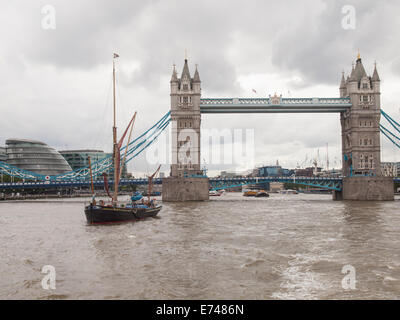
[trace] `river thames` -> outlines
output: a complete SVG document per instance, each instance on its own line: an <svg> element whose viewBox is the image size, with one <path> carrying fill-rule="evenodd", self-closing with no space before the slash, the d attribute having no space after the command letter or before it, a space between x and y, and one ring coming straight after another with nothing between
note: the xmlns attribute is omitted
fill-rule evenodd
<svg viewBox="0 0 400 320"><path fill-rule="evenodd" d="M308 194L288 195L272 194L270 198L246 198L238 193L228 193L205 202L187 203L165 203L158 217L131 223L97 226L88 226L83 212L84 199L44 200L0 203L0 240L1 244L0 283L0 299L400 299L400 223L399 196L392 202L360 202L332 201L330 195L314 195ZM54 266L56 273L56 289L42 289L42 267L46 265ZM353 266L355 271L355 289L343 289L342 284L344 266Z"/></svg>

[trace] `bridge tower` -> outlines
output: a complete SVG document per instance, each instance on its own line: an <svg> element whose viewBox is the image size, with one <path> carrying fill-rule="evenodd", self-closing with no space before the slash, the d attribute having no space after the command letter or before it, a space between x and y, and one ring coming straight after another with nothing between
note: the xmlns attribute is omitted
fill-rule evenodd
<svg viewBox="0 0 400 320"><path fill-rule="evenodd" d="M359 200L393 200L393 179L382 177L381 166L380 143L380 132L379 128L380 122L380 79L377 71L376 64L372 76L368 76L364 68L359 53L355 65L346 80L343 72L339 90L340 92L340 97L349 97L353 106L349 110L342 112L340 117L342 130L342 151L343 189L342 194L335 195L340 199Z"/></svg>
<svg viewBox="0 0 400 320"><path fill-rule="evenodd" d="M200 135L201 115L200 110L201 88L201 82L197 66L193 78L191 77L187 59L185 59L183 70L179 79L174 65L170 84L172 139L172 162L171 166L170 177L163 179L163 201L186 201L207 200L209 197L209 181L203 174L200 168Z"/></svg>

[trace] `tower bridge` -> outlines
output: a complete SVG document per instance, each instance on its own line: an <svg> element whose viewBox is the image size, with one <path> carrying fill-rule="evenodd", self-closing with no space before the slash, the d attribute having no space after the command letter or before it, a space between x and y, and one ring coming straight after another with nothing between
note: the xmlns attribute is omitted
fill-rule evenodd
<svg viewBox="0 0 400 320"><path fill-rule="evenodd" d="M396 179L382 176L381 159L380 132L400 148L400 138L380 123L381 114L400 133L400 124L383 111L380 104L380 79L376 66L371 77L367 75L359 55L347 78L343 72L339 90L340 96L329 98L316 97L308 98L285 98L276 94L265 98L201 98L201 79L197 67L192 78L186 58L180 78L174 66L171 79L170 110L156 123L121 150L127 149L126 163L139 155L154 142L171 122L172 128L172 163L169 177L154 182L163 184L163 201L173 201L207 200L209 196L209 189L225 188L231 186L250 184L255 182L282 181L318 187L333 190L333 199L364 200L394 200L394 188L393 181L400 182ZM220 114L221 113L336 113L340 115L342 146L342 178L296 177L294 181L287 177L252 177L229 179L207 178L200 168L200 152L201 114ZM0 161L0 173L10 175L30 182L22 183L0 184L0 190L20 190L36 188L55 188L83 186L88 185L88 178L91 170L94 176L99 176L112 165L111 157L92 163L92 170L86 167L55 176L49 176L25 170ZM123 185L148 183L143 179L120 180ZM96 180L96 185L103 183Z"/></svg>
<svg viewBox="0 0 400 320"><path fill-rule="evenodd" d="M372 76L368 76L365 70L359 55L347 78L343 72L339 89L340 97L324 98L320 97L306 98L285 98L276 95L265 98L201 98L201 82L197 65L192 78L186 58L180 78L174 66L170 83L172 135L172 161L170 177L163 179L163 201L179 201L202 200L208 199L208 192L211 180L203 176L200 167L200 152L201 114L250 113L336 113L340 114L342 146L343 179L333 189L333 198L337 200L394 200L394 190L393 179L382 176L381 170L380 137L380 118L381 114L380 97L380 78L375 64Z"/></svg>

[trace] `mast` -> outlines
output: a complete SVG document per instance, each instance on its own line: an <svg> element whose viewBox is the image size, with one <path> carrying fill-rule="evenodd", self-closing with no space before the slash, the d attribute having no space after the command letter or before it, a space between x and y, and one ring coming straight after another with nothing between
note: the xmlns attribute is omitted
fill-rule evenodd
<svg viewBox="0 0 400 320"><path fill-rule="evenodd" d="M326 162L327 166L327 171L329 171L329 159L328 146L328 142L326 145L327 151L326 149L327 153L327 164Z"/></svg>
<svg viewBox="0 0 400 320"><path fill-rule="evenodd" d="M150 200L152 188L153 180L154 176L158 173L161 167L161 165L159 165L159 166L155 172L150 176L148 176L148 205L150 205Z"/></svg>
<svg viewBox="0 0 400 320"><path fill-rule="evenodd" d="M91 185L92 196L94 196L94 188L93 177L91 163L91 159L89 155L88 157L88 161L90 173Z"/></svg>
<svg viewBox="0 0 400 320"><path fill-rule="evenodd" d="M118 148L117 139L116 117L116 101L115 88L116 84L115 69L115 59L119 57L119 55L114 53L113 58L113 156L114 178L114 194L112 200L113 204L117 204L118 190L118 180L117 163L118 159L117 156L117 152L119 152Z"/></svg>

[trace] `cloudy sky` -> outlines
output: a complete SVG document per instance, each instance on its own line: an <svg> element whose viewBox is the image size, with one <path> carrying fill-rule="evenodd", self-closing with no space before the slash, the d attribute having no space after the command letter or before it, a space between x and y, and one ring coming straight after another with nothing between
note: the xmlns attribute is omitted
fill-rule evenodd
<svg viewBox="0 0 400 320"><path fill-rule="evenodd" d="M118 66L118 128L124 127L133 111L138 110L138 120L135 126L135 135L139 134L164 115L170 109L169 84L173 63L181 72L186 48L191 72L197 63L202 83L202 97L262 97L276 92L286 97L338 97L341 71L349 74L359 48L367 73L371 74L376 60L382 83L382 108L400 120L400 105L397 98L400 80L400 38L400 1L284 1L155 1L121 1L89 0L51 1L1 1L0 8L0 31L2 42L0 49L0 146L9 138L29 138L43 141L58 149L99 148L110 152L112 103L111 57L113 52L119 53ZM341 151L339 114L281 114L231 115L202 115L202 128L254 128L256 164L273 164L278 160L281 165L290 167L310 165L310 160L318 155L321 165L326 162L326 144L329 144L330 165L338 168ZM400 161L400 153L382 137L383 161ZM144 154L128 167L138 175L151 170L157 165L147 163ZM343 28L342 21L346 14L341 11L346 4L355 7L355 29ZM55 9L55 29L42 28L47 15L46 5ZM231 165L219 169L248 169L243 166ZM161 170L167 172L169 167L165 164Z"/></svg>

